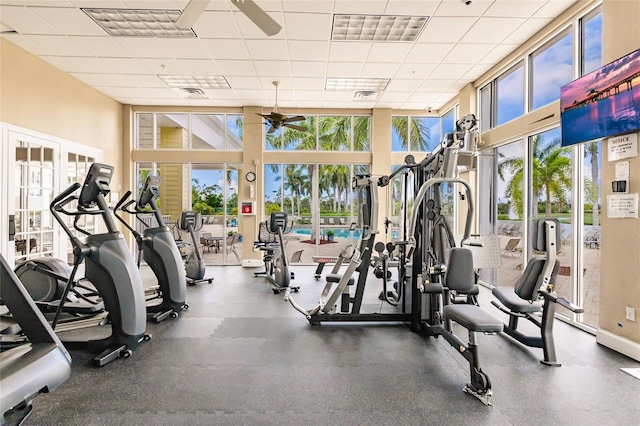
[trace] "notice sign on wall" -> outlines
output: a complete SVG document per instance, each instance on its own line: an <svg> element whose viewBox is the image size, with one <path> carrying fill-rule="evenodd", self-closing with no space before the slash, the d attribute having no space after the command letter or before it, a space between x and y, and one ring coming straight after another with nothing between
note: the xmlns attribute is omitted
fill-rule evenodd
<svg viewBox="0 0 640 426"><path fill-rule="evenodd" d="M616 194L607 196L607 218L638 218L638 192L633 194Z"/></svg>
<svg viewBox="0 0 640 426"><path fill-rule="evenodd" d="M632 133L608 139L608 161L615 161L627 158L637 157L637 133Z"/></svg>

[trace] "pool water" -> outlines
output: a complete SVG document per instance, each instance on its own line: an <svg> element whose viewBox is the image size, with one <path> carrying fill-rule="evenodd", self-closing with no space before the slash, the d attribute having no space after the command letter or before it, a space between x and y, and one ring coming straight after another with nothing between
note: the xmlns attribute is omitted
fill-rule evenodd
<svg viewBox="0 0 640 426"><path fill-rule="evenodd" d="M344 228L333 228L334 236L338 238L350 238L352 232L348 229ZM312 229L310 228L294 228L292 232L299 235L306 235L310 236ZM356 229L353 233L353 238L359 238L361 233L360 229ZM321 231L321 234L323 230L325 236L329 228L323 228Z"/></svg>

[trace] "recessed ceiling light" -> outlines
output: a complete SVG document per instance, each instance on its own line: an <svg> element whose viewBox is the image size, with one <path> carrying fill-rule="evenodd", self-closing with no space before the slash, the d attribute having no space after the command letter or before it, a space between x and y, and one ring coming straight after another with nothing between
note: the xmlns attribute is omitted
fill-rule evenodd
<svg viewBox="0 0 640 426"><path fill-rule="evenodd" d="M175 26L175 22L181 14L181 10L153 9L112 9L90 8L80 8L108 33L113 36L152 37L197 37L192 29L180 29Z"/></svg>
<svg viewBox="0 0 640 426"><path fill-rule="evenodd" d="M421 32L428 20L429 16L402 16L380 15L341 15L335 14L334 18L332 32L332 40L345 41L405 41L410 42L415 41Z"/></svg>
<svg viewBox="0 0 640 426"><path fill-rule="evenodd" d="M340 78L330 77L326 79L325 90L349 90L356 91L354 90L369 91L384 91L391 79L375 78Z"/></svg>
<svg viewBox="0 0 640 426"><path fill-rule="evenodd" d="M204 89L229 89L230 86L224 76L220 75L208 76L191 76L169 75L158 75L166 84L173 88L198 87Z"/></svg>

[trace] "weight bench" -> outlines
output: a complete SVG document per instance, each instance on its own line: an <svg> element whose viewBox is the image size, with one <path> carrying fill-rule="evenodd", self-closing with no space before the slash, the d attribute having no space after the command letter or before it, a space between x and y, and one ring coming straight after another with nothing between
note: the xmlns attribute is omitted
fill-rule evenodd
<svg viewBox="0 0 640 426"><path fill-rule="evenodd" d="M21 424L32 411L32 399L40 394L52 391L69 378L71 370L71 357L36 306L24 287L7 263L4 257L0 254L0 292L2 300L12 314L29 342L5 350L0 353L0 418L1 424Z"/></svg>
<svg viewBox="0 0 640 426"><path fill-rule="evenodd" d="M549 366L561 366L557 359L553 334L554 319L556 303L576 313L582 313L584 309L559 296L554 291L554 284L559 268L559 262L556 258L557 245L561 240L561 235L559 223L556 219L538 219L533 226L533 251L544 252L545 256L532 258L528 263L522 275L516 282L514 287L496 287L491 291L497 300L490 302L503 312L509 315L509 324L503 328L505 333L527 346L543 349L544 358L540 362ZM517 330L519 318L527 319L540 329L540 336L526 335Z"/></svg>
<svg viewBox="0 0 640 426"><path fill-rule="evenodd" d="M441 335L469 362L470 374L470 381L462 390L474 396L486 405L491 405L491 383L488 376L481 369L476 333L494 334L503 331L503 323L477 305L471 304L452 304L450 292L467 293L473 289L477 280L473 265L473 256L470 248L451 248L443 287L443 312L444 326L430 326L428 331L430 335ZM468 340L466 344L452 332L452 322L456 322L468 331Z"/></svg>

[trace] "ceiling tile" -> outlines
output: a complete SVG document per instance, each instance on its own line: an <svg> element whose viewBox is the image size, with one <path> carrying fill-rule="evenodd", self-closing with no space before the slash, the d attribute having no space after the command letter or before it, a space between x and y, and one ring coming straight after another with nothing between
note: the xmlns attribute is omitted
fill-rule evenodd
<svg viewBox="0 0 640 426"><path fill-rule="evenodd" d="M329 52L329 61L342 62L362 62L366 61L372 43L368 42L335 41L330 43Z"/></svg>
<svg viewBox="0 0 640 426"><path fill-rule="evenodd" d="M267 37L264 32L248 19L244 13L234 10L233 16L240 30L242 37L246 39L269 39L271 40L284 39L287 31L281 30L278 34ZM268 15L276 21L280 26L284 26L284 18L282 12L268 12L267 10Z"/></svg>
<svg viewBox="0 0 640 426"><path fill-rule="evenodd" d="M0 16L3 23L19 33L23 35L43 34L58 35L62 35L63 33L47 22L28 8L20 6L0 6Z"/></svg>
<svg viewBox="0 0 640 426"><path fill-rule="evenodd" d="M160 57L166 57L166 56L178 58L185 58L210 59L211 55L204 46L199 39L171 38L162 38L161 46L165 53Z"/></svg>
<svg viewBox="0 0 640 426"><path fill-rule="evenodd" d="M289 61L258 61L254 61L254 65L258 75L263 76L291 76L292 73L290 63Z"/></svg>
<svg viewBox="0 0 640 426"><path fill-rule="evenodd" d="M519 0L501 0L493 3L485 12L485 16L500 17L517 17L526 18L533 15L537 11L548 1L546 0L529 0L525 1Z"/></svg>
<svg viewBox="0 0 640 426"><path fill-rule="evenodd" d="M147 67L140 61L136 59L130 58L107 58L103 60L113 68L120 73L127 74L143 74L156 71L154 72L160 73L161 70L152 70ZM166 73L169 74L173 74L173 71L168 70Z"/></svg>
<svg viewBox="0 0 640 426"><path fill-rule="evenodd" d="M413 0L396 0L388 2L386 7L384 13L388 15L399 15L422 16L432 16L439 4L441 0L423 0L419 1Z"/></svg>
<svg viewBox="0 0 640 426"><path fill-rule="evenodd" d="M387 0L368 0L364 2L361 0L340 0L335 2L334 9L335 7L335 13L342 14L383 14L386 8Z"/></svg>
<svg viewBox="0 0 640 426"><path fill-rule="evenodd" d="M384 91L386 92L381 93L379 100L387 102L404 102L407 98L407 93L392 92L388 92Z"/></svg>
<svg viewBox="0 0 640 426"><path fill-rule="evenodd" d="M130 87L130 82L129 78L122 78L125 77L121 74L90 73L71 73L71 75L91 86L114 87ZM156 80L161 84L167 86L159 78L155 77ZM145 78L149 78L147 75Z"/></svg>
<svg viewBox="0 0 640 426"><path fill-rule="evenodd" d="M405 59L406 62L428 64L428 63L435 64L441 62L448 53L454 48L455 44L439 43L416 43Z"/></svg>
<svg viewBox="0 0 640 426"><path fill-rule="evenodd" d="M525 22L524 18L515 18L511 19L505 18L490 18L483 17L478 20L462 39L461 41L467 43L499 43Z"/></svg>
<svg viewBox="0 0 640 426"><path fill-rule="evenodd" d="M200 39L203 45L214 59L232 59L237 60L250 59L249 53L243 40L225 39Z"/></svg>
<svg viewBox="0 0 640 426"><path fill-rule="evenodd" d="M457 43L479 18L474 17L433 17L428 22L426 26L417 41L419 42L436 43Z"/></svg>
<svg viewBox="0 0 640 426"><path fill-rule="evenodd" d="M426 78L435 68L437 64L423 64L403 63L399 68L394 78L399 79L413 79L422 80Z"/></svg>
<svg viewBox="0 0 640 426"><path fill-rule="evenodd" d="M398 42L394 43L386 42L388 43L372 43L367 60L370 62L393 62L402 63L410 50L412 49L413 45L412 43L402 43Z"/></svg>
<svg viewBox="0 0 640 426"><path fill-rule="evenodd" d="M517 48L519 47L519 45L507 44L500 44L493 49L478 62L481 64L495 64L499 62Z"/></svg>
<svg viewBox="0 0 640 426"><path fill-rule="evenodd" d="M117 71L109 66L105 61L99 58L83 57L68 57L68 62L72 68L69 70L65 70L68 72L91 73L110 72L116 73Z"/></svg>
<svg viewBox="0 0 640 426"><path fill-rule="evenodd" d="M301 75L311 77L322 77L326 76L326 62L322 61L315 62L307 61L291 61L291 69L292 75Z"/></svg>
<svg viewBox="0 0 640 426"><path fill-rule="evenodd" d="M288 40L327 40L331 34L333 18L333 15L329 14L299 13L285 13L284 14L285 24L283 25Z"/></svg>
<svg viewBox="0 0 640 426"><path fill-rule="evenodd" d="M428 103L436 101L439 95L439 91L438 93L430 92L415 92L408 98L408 102L411 102Z"/></svg>
<svg viewBox="0 0 640 426"><path fill-rule="evenodd" d="M252 61L230 60L220 60L216 62L220 69L223 75L253 76L257 75Z"/></svg>
<svg viewBox="0 0 640 426"><path fill-rule="evenodd" d="M532 16L536 17L553 18L558 16L572 5L572 4L577 2L579 0L549 0Z"/></svg>
<svg viewBox="0 0 640 426"><path fill-rule="evenodd" d="M262 84L259 78L257 77L230 76L227 76L226 78L231 87L235 90L254 89L262 89Z"/></svg>
<svg viewBox="0 0 640 426"><path fill-rule="evenodd" d="M448 88L458 80L454 79L430 79L425 81L419 86L418 91L423 92L432 92L430 93L436 92L438 93Z"/></svg>
<svg viewBox="0 0 640 426"><path fill-rule="evenodd" d="M73 71L74 67L73 63L72 63L68 57L48 56L44 56L40 56L40 60L41 59L47 62L57 68L65 72L69 72Z"/></svg>
<svg viewBox="0 0 640 426"><path fill-rule="evenodd" d="M167 52L166 51L161 40L157 38L117 37L117 41L128 51L132 53L135 57L142 58L159 58L164 57Z"/></svg>
<svg viewBox="0 0 640 426"><path fill-rule="evenodd" d="M158 58L142 58L137 60L147 71L152 73L155 75L159 74L168 75L182 75L188 73L184 66L183 61L179 61L174 59ZM140 74L137 72L127 72L127 74Z"/></svg>
<svg viewBox="0 0 640 426"><path fill-rule="evenodd" d="M94 57L94 52L100 52L100 56L107 57L133 57L133 54L131 53L115 40L117 39L110 36L71 36L70 38L84 48Z"/></svg>
<svg viewBox="0 0 640 426"><path fill-rule="evenodd" d="M158 77L154 75L136 75L130 74L128 75L123 75L123 81L126 87L145 87L166 88L167 84L162 80ZM116 86L113 84L103 84L105 85ZM105 78L105 81L108 81L108 78Z"/></svg>
<svg viewBox="0 0 640 426"><path fill-rule="evenodd" d="M211 75L218 75L222 74L220 68L216 62L209 59L184 59L180 60L180 64L185 71L181 74L192 75L198 75L202 76Z"/></svg>
<svg viewBox="0 0 640 426"><path fill-rule="evenodd" d="M477 17L482 15L494 2L494 0L475 0L467 6L463 0L446 0L441 2L433 16L467 17L468 16Z"/></svg>
<svg viewBox="0 0 640 426"><path fill-rule="evenodd" d="M294 76L293 81L294 88L298 89L315 90L322 91L325 87L325 78L319 78L297 77Z"/></svg>
<svg viewBox="0 0 640 426"><path fill-rule="evenodd" d="M261 79L263 89L273 97L275 97L275 87L273 83L274 81L278 81L278 90L279 94L283 93L286 91L293 91L294 87L293 81L290 76L284 76L282 77L259 77L260 81Z"/></svg>
<svg viewBox="0 0 640 426"><path fill-rule="evenodd" d="M450 64L474 64L484 57L494 48L494 44L459 44L443 59L443 63Z"/></svg>
<svg viewBox="0 0 640 426"><path fill-rule="evenodd" d="M297 12L320 13L333 13L333 1L320 1L298 0L283 0L283 10L287 12Z"/></svg>
<svg viewBox="0 0 640 426"><path fill-rule="evenodd" d="M247 47L252 58L256 60L288 60L289 58L287 42L285 40L271 39L266 40L246 40Z"/></svg>
<svg viewBox="0 0 640 426"><path fill-rule="evenodd" d="M45 48L53 55L60 56L89 56L90 52L83 48L69 37L65 36L61 36L29 35L28 38L32 41L43 46Z"/></svg>
<svg viewBox="0 0 640 426"><path fill-rule="evenodd" d="M370 78L392 78L396 73L399 67L399 63L373 63L367 62L364 66L361 73L361 77Z"/></svg>
<svg viewBox="0 0 640 426"><path fill-rule="evenodd" d="M309 61L326 61L328 56L329 43L326 41L295 41L289 40L288 42L290 59L300 61L308 60Z"/></svg>
<svg viewBox="0 0 640 426"><path fill-rule="evenodd" d="M241 38L241 34L232 12L217 11L213 12L205 10L201 15L194 25L193 29L199 38L224 39L237 39Z"/></svg>
<svg viewBox="0 0 640 426"><path fill-rule="evenodd" d="M471 64L439 64L429 76L429 79L458 79L462 77L473 65Z"/></svg>
<svg viewBox="0 0 640 426"><path fill-rule="evenodd" d="M524 43L526 41L537 32L553 20L550 18L533 18L526 21L520 26L512 33L503 40L501 44L503 43L510 44L515 44L519 45Z"/></svg>
<svg viewBox="0 0 640 426"><path fill-rule="evenodd" d="M420 86L421 82L420 80L410 80L396 79L392 79L389 83L385 91L390 92L414 92Z"/></svg>
<svg viewBox="0 0 640 426"><path fill-rule="evenodd" d="M327 77L360 77L363 67L363 63L359 62L329 62L327 65L327 71L326 73Z"/></svg>
<svg viewBox="0 0 640 426"><path fill-rule="evenodd" d="M324 90L295 90L295 97L297 101L316 101L323 98Z"/></svg>
<svg viewBox="0 0 640 426"><path fill-rule="evenodd" d="M88 35L103 36L107 33L87 15L78 8L71 8L35 7L30 9L39 16L55 27L63 33L69 35Z"/></svg>

